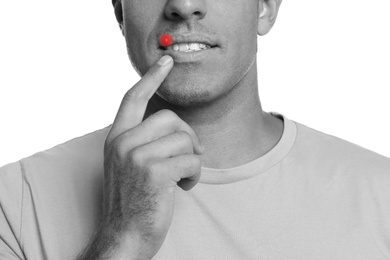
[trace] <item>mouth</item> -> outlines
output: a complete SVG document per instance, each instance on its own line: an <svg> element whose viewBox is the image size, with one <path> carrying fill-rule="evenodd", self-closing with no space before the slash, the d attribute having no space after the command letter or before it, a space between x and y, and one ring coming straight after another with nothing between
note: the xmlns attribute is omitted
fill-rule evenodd
<svg viewBox="0 0 390 260"><path fill-rule="evenodd" d="M161 52L161 56L166 55L170 55L174 60L175 64L182 64L195 63L200 64L206 62L214 62L220 58L220 49L217 45L213 46L208 45L199 43L200 44L194 43L180 43L178 44L174 44L168 47L160 46L158 50Z"/></svg>
<svg viewBox="0 0 390 260"><path fill-rule="evenodd" d="M163 46L160 42L157 43L158 49L157 49L160 53L161 56L165 55L169 55L173 58L175 63L180 63L185 64L192 63L196 63L198 64L206 62L211 63L217 61L221 56L221 47L218 41L213 37L209 35L205 34L174 34L173 32L172 37L173 41L171 45L167 47Z"/></svg>
<svg viewBox="0 0 390 260"><path fill-rule="evenodd" d="M184 42L180 43L176 43L169 46L168 47L160 46L159 47L160 50L172 51L181 52L197 52L206 50L218 47L218 45L213 45L213 46L206 43L195 42L191 42L185 43L187 42Z"/></svg>

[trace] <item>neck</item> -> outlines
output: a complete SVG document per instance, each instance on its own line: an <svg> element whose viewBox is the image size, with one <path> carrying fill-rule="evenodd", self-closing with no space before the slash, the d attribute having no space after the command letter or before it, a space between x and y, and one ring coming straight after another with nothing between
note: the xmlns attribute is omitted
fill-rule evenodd
<svg viewBox="0 0 390 260"><path fill-rule="evenodd" d="M281 120L263 112L258 92L257 77L257 67L255 61L243 78L227 93L212 102L200 106L188 108L178 107L167 102L156 94L149 101L144 118L162 109L168 109L174 112L196 132L206 150L204 154L200 155L202 162L202 167L223 169L236 167L249 162L263 155L273 148L280 138L283 131L283 124Z"/></svg>

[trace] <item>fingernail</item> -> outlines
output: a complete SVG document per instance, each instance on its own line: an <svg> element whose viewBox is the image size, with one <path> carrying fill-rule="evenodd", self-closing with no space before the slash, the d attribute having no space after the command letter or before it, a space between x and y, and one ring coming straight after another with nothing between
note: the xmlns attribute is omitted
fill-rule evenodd
<svg viewBox="0 0 390 260"><path fill-rule="evenodd" d="M168 64L172 61L172 57L168 55L166 55L162 57L158 62L158 63L160 66L164 66Z"/></svg>

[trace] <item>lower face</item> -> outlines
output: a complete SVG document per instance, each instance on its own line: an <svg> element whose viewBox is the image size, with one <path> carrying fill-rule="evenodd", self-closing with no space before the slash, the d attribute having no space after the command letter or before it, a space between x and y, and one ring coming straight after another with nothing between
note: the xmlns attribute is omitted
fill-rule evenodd
<svg viewBox="0 0 390 260"><path fill-rule="evenodd" d="M196 107L215 100L224 95L237 85L252 65L257 51L257 16L258 0L247 0L243 1L231 0L203 0L202 3L207 4L205 16L201 19L194 18L190 20L169 20L165 15L165 8L167 0L151 0L141 1L123 0L124 18L124 31L129 57L138 74L142 77L155 62L168 53L159 46L158 41L159 36L169 28L172 32L185 34L198 33L207 34L216 39L218 45L210 49L192 52L173 54L174 66L165 80L155 93L172 105L183 107Z"/></svg>

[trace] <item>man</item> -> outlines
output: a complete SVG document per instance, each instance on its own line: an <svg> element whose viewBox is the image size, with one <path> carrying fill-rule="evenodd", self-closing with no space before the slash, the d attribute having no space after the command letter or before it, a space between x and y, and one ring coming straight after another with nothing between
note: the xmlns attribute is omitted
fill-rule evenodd
<svg viewBox="0 0 390 260"><path fill-rule="evenodd" d="M119 0L113 2L116 16L127 44L130 60L142 79L125 94L113 125L0 168L0 259L301 259L390 259L390 166L390 159L348 142L320 132L293 121L278 113L266 113L262 109L257 90L257 72L256 65L257 35L265 35L274 26L281 0L216 1L212 0L151 0L147 1ZM158 39L165 32L173 35L175 50L164 50ZM201 51L197 43L206 44Z"/></svg>

